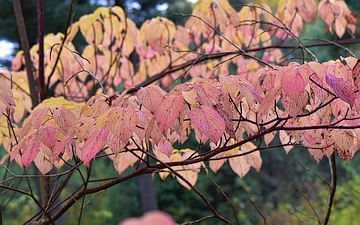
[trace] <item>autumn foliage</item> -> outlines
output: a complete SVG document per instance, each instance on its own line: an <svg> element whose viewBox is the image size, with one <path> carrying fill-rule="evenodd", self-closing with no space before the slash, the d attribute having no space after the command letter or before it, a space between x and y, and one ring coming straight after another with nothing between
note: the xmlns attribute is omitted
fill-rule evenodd
<svg viewBox="0 0 360 225"><path fill-rule="evenodd" d="M32 110L26 83L25 72L21 70L23 61L20 51L14 59L11 73L4 71L1 86L1 113L10 108L10 117L16 122L21 121L26 111L32 112L21 128L15 129L15 136L8 133L4 126L3 137L13 136L6 143L10 158L22 166L29 166L33 161L43 174L48 173L54 165L60 167L75 155L88 166L100 151L105 151L114 162L115 167L119 173L146 155L151 147L157 160L162 163L176 162L199 157L197 152L189 149L173 151L172 144L176 142L184 143L193 130L200 144L210 144L212 151L203 153L210 162L210 168L216 171L225 160L210 161L212 157L228 157L233 170L241 176L245 175L251 166L259 170L261 166L261 158L256 146L249 141L261 132L265 143L269 145L278 130L283 145L288 152L295 144L303 144L318 162L324 155L330 156L335 149L346 162L350 161L359 147L357 123L359 106L359 65L357 59L350 57L320 64L315 61L278 66L274 65L283 59L280 50L266 48L286 39L296 37L304 22L310 22L316 14L314 1L281 1L274 17L268 5L248 5L237 12L225 1L201 1L195 5L193 13L184 27L175 25L172 21L160 17L146 21L139 30L119 7L98 9L92 14L84 16L70 27L67 34L50 34L45 37L46 49L46 62L45 73L48 88L54 89L56 98L47 99ZM343 1L321 1L318 7L319 15L326 23L329 31L334 31L340 38L347 28L353 33L357 19L348 9ZM71 42L79 31L87 43L80 56ZM202 164L191 164L186 170L185 178L199 172ZM37 44L30 49L35 69L37 66ZM260 59L249 51L260 47L266 49ZM139 59L137 71L129 58L135 51ZM177 79L184 81L167 92L168 86ZM91 97L100 82L105 88ZM121 93L113 93L120 84L124 87ZM14 82L12 91L7 84L10 79ZM224 51L222 58L209 60ZM229 70L230 65L236 69L233 76ZM147 81L155 77L153 85ZM240 154L247 154L242 157L232 157ZM277 39L269 38L275 34ZM3 124L7 123L3 116Z"/></svg>
<svg viewBox="0 0 360 225"><path fill-rule="evenodd" d="M99 8L93 13L82 17L70 26L67 33L48 34L45 38L45 90L49 98L32 107L22 51L12 60L12 71L2 70L0 84L0 109L1 115L0 140L8 153L1 159L1 164L7 160L14 161L21 167L29 167L33 162L42 174L48 174L54 167L60 168L71 161L89 166L104 156L110 157L118 174L142 160L147 163L147 172L157 172L163 180L170 174L175 176L182 185L189 189L194 185L200 169L218 171L227 160L235 173L241 177L245 176L252 167L259 171L262 163L261 150L272 145L274 138L278 135L282 147L288 152L295 146L304 146L317 162L335 152L348 163L360 147L360 64L357 58L351 57L320 63L312 52L297 39L304 24L312 21L316 14L327 24L326 32L335 33L340 39L346 31L354 33L357 19L342 0L327 1L323 0L318 4L313 0L282 0L274 12L267 4L243 6L238 12L230 6L227 0L203 0L195 4L192 14L184 26L175 25L170 19L159 17L145 21L139 30L120 7ZM290 39L295 41L303 56L299 63L293 61L281 52L282 44ZM193 133L199 145L199 149L173 149L173 143L183 144ZM38 45L31 47L31 57L36 76L38 72ZM86 43L79 51L72 43L76 35L81 35Z"/></svg>

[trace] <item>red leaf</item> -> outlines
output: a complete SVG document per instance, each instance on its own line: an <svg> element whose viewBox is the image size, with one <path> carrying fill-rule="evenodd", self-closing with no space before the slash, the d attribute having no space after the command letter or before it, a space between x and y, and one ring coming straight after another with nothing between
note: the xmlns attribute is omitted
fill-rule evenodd
<svg viewBox="0 0 360 225"><path fill-rule="evenodd" d="M85 142L81 149L81 157L83 161L86 166L89 166L90 162L102 148L106 142L109 130L108 128L104 128L95 131L89 135L88 139Z"/></svg>
<svg viewBox="0 0 360 225"><path fill-rule="evenodd" d="M192 108L189 114L190 119L193 124L211 140L212 142L217 143L220 138L223 134L225 130L225 124L224 120L213 108L206 106L201 106L198 108Z"/></svg>
<svg viewBox="0 0 360 225"><path fill-rule="evenodd" d="M325 80L328 85L332 88L337 96L341 99L346 102L352 107L355 101L355 98L353 88L347 83L342 79L334 76L330 74L326 73Z"/></svg>

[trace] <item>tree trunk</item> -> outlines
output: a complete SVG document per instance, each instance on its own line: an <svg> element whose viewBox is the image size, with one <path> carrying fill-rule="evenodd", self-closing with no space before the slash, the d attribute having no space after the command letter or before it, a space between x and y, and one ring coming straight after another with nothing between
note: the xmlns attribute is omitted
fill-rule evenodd
<svg viewBox="0 0 360 225"><path fill-rule="evenodd" d="M115 0L114 6L115 5L122 7L124 10L125 8L125 0Z"/></svg>
<svg viewBox="0 0 360 225"><path fill-rule="evenodd" d="M143 213L154 210L158 210L158 206L157 199L155 189L154 182L151 174L143 174L138 177L139 181L139 185L140 195L142 205ZM141 165L144 166L146 165Z"/></svg>

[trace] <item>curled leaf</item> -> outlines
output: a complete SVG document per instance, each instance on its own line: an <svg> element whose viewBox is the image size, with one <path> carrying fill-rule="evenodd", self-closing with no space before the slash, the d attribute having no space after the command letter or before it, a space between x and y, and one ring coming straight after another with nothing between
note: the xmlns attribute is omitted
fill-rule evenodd
<svg viewBox="0 0 360 225"><path fill-rule="evenodd" d="M325 75L325 79L326 83L330 86L338 97L349 104L352 107L354 105L355 99L353 88L341 78L336 77L330 74L326 73Z"/></svg>

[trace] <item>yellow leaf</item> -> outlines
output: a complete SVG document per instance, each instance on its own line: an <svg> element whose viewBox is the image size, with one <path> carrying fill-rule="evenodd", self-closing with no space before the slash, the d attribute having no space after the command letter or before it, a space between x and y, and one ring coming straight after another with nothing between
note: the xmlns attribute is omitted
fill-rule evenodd
<svg viewBox="0 0 360 225"><path fill-rule="evenodd" d="M335 144L336 149L339 156L348 163L353 157L356 151L356 142L357 140L353 131L352 130L348 130L334 129L331 133L331 137Z"/></svg>
<svg viewBox="0 0 360 225"><path fill-rule="evenodd" d="M246 155L245 156L247 163L254 168L259 172L262 164L262 159L259 151L255 151ZM241 145L241 152L245 153L256 149L258 147L251 142L246 142L245 144Z"/></svg>

